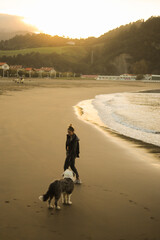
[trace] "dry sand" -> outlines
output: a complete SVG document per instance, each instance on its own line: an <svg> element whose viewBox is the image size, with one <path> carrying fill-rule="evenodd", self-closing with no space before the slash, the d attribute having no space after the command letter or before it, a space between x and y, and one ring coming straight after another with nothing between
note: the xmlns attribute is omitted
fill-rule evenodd
<svg viewBox="0 0 160 240"><path fill-rule="evenodd" d="M0 216L0 240L62 240L67 239L86 240L160 240L160 165L158 159L144 149L137 148L135 144L120 139L110 133L106 135L91 125L85 123L77 118L72 107L82 100L93 98L96 94L153 89L160 89L160 84L153 83L131 82L115 83L117 82L73 81L56 80L51 83L38 83L36 88L17 92L8 92L0 96L0 205L1 209ZM81 152L80 158L75 161L83 183L80 187L76 185L72 196L73 206L62 206L61 211L48 210L45 203L39 201L38 196L45 192L50 182L61 177L65 156L64 147L67 127L72 122L80 139Z"/></svg>

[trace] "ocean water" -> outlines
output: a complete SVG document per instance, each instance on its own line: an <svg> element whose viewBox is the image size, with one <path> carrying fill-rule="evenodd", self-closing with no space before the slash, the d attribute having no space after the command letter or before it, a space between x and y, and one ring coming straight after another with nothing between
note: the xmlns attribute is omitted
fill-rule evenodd
<svg viewBox="0 0 160 240"><path fill-rule="evenodd" d="M109 94L97 95L94 99L88 100L81 102L77 105L81 111L81 117L85 120L100 126L105 126L123 135L139 140L159 146L160 146L160 93L146 93L144 92L140 93L121 93Z"/></svg>

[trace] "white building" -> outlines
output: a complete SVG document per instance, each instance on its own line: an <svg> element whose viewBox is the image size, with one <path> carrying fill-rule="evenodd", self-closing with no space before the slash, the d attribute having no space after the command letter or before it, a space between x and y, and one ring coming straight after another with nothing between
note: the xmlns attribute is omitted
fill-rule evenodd
<svg viewBox="0 0 160 240"><path fill-rule="evenodd" d="M51 77L52 76L56 77L56 70L54 68L50 67L43 67L40 69L44 72L49 73L47 74Z"/></svg>
<svg viewBox="0 0 160 240"><path fill-rule="evenodd" d="M3 73L3 78L5 75L5 71L9 70L9 68L10 68L8 64L4 62L0 62L0 69L2 69Z"/></svg>
<svg viewBox="0 0 160 240"><path fill-rule="evenodd" d="M157 75L147 74L144 76L145 80L151 81L150 80L160 81L160 75Z"/></svg>
<svg viewBox="0 0 160 240"><path fill-rule="evenodd" d="M68 45L70 45L74 46L75 44L75 42L71 41L67 42Z"/></svg>
<svg viewBox="0 0 160 240"><path fill-rule="evenodd" d="M132 81L136 80L136 75L128 74L122 74L124 75L116 76L110 76L102 75L104 76L99 75L97 78L97 80L127 80Z"/></svg>
<svg viewBox="0 0 160 240"><path fill-rule="evenodd" d="M0 69L6 70L10 70L8 69L10 68L8 64L3 62L0 62Z"/></svg>

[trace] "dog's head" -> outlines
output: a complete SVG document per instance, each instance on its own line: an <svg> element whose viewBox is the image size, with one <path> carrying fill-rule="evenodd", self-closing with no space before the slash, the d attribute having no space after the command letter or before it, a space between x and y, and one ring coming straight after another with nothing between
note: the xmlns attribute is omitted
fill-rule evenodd
<svg viewBox="0 0 160 240"><path fill-rule="evenodd" d="M63 175L62 173L63 178L69 178L73 180L74 180L73 172L71 170L67 169L63 172Z"/></svg>

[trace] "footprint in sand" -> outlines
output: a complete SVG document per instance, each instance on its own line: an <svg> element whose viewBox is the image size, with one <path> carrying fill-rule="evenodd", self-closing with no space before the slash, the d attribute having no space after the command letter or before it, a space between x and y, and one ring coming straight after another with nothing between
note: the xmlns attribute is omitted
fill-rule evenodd
<svg viewBox="0 0 160 240"><path fill-rule="evenodd" d="M7 203L7 204L11 202L7 200L4 202Z"/></svg>
<svg viewBox="0 0 160 240"><path fill-rule="evenodd" d="M103 189L103 191L108 192L113 192L111 190L107 189Z"/></svg>
<svg viewBox="0 0 160 240"><path fill-rule="evenodd" d="M150 209L146 207L143 208L147 211L150 211Z"/></svg>
<svg viewBox="0 0 160 240"><path fill-rule="evenodd" d="M132 200L129 200L130 203L134 203L136 205L138 204Z"/></svg>
<svg viewBox="0 0 160 240"><path fill-rule="evenodd" d="M127 197L128 197L128 195L124 193L120 193L120 195Z"/></svg>

